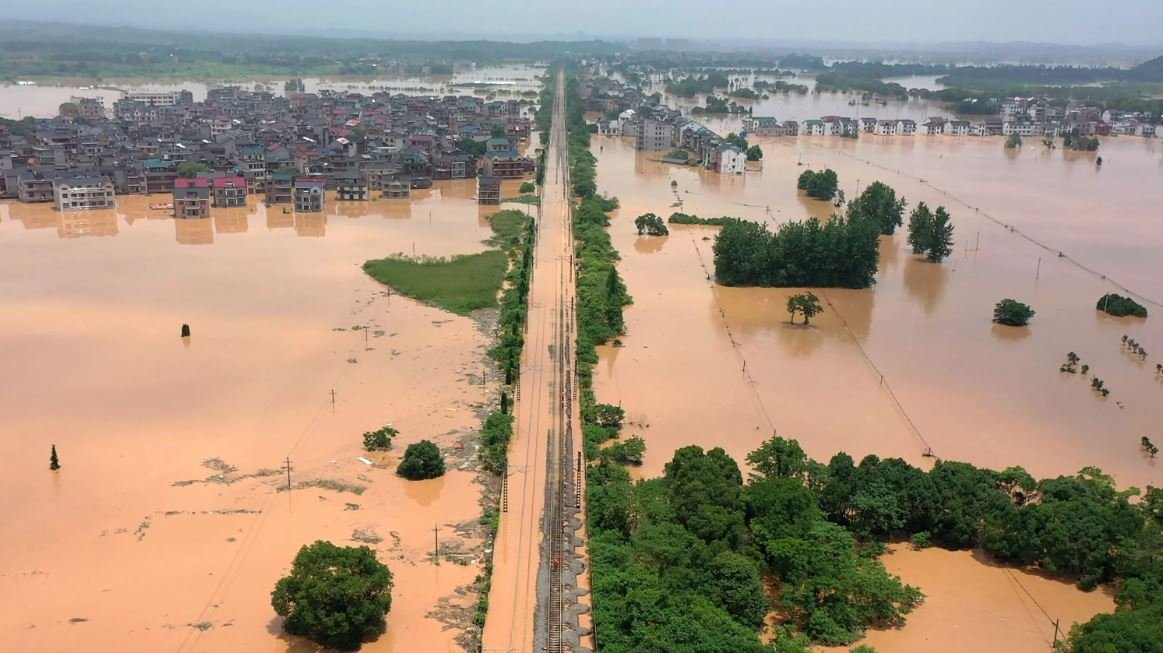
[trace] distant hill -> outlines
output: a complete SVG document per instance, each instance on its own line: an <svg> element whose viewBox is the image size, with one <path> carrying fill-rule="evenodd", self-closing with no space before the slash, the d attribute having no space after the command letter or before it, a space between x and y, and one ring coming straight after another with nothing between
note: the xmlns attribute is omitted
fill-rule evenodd
<svg viewBox="0 0 1163 653"><path fill-rule="evenodd" d="M1145 62L1131 69L1128 74L1128 78L1136 81L1153 82L1163 82L1163 55Z"/></svg>

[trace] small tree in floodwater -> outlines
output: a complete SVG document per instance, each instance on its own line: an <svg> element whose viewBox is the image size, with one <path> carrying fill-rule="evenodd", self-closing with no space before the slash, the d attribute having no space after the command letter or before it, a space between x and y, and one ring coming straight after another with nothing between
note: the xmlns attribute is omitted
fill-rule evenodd
<svg viewBox="0 0 1163 653"><path fill-rule="evenodd" d="M50 460L50 470L56 471L60 469L59 459L54 443L51 447Z"/></svg>
<svg viewBox="0 0 1163 653"><path fill-rule="evenodd" d="M367 451L382 451L389 450L392 445L392 439L398 435L398 431L390 426L385 426L375 431L365 432L363 435L364 449Z"/></svg>
<svg viewBox="0 0 1163 653"><path fill-rule="evenodd" d="M787 299L787 309L791 317L791 324L795 324L795 317L796 313L801 313L804 317L804 325L809 326L811 318L823 312L823 309L819 302L819 299L812 292L806 292L793 295Z"/></svg>

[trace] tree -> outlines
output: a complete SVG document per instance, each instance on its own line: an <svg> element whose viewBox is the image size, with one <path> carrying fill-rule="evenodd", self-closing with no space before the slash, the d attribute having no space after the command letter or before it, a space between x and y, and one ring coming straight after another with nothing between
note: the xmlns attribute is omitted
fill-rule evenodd
<svg viewBox="0 0 1163 653"><path fill-rule="evenodd" d="M637 466L642 464L646 446L645 442L640 436L633 436L623 441L615 443L602 451L602 457L607 458L619 464Z"/></svg>
<svg viewBox="0 0 1163 653"><path fill-rule="evenodd" d="M796 440L774 436L761 444L759 448L749 453L746 458L748 464L756 471L751 475L751 479L774 478L801 478L805 476L808 468L808 460L807 456Z"/></svg>
<svg viewBox="0 0 1163 653"><path fill-rule="evenodd" d="M635 225L639 235L658 236L665 236L669 234L669 230L663 220L658 216L652 213L646 213L635 218Z"/></svg>
<svg viewBox="0 0 1163 653"><path fill-rule="evenodd" d="M465 153L476 156L483 156L486 150L486 143L469 138L461 138L456 141L456 148Z"/></svg>
<svg viewBox="0 0 1163 653"><path fill-rule="evenodd" d="M490 129L490 138L505 138L507 134L505 125L497 123L493 125Z"/></svg>
<svg viewBox="0 0 1163 653"><path fill-rule="evenodd" d="M793 295L787 300L787 309L791 317L791 323L794 324L795 314L798 312L804 316L804 325L808 327L811 318L824 311L817 296L810 292L806 292Z"/></svg>
<svg viewBox="0 0 1163 653"><path fill-rule="evenodd" d="M192 178L201 173L206 173L211 171L210 167L204 163L193 161L185 161L177 166L176 172L178 177L183 178Z"/></svg>
<svg viewBox="0 0 1163 653"><path fill-rule="evenodd" d="M732 145L744 151L749 149L748 141L743 137L731 131L724 140L725 140L727 144Z"/></svg>
<svg viewBox="0 0 1163 653"><path fill-rule="evenodd" d="M58 110L60 116L68 118L74 118L80 116L80 110L78 105L73 102L64 102L59 105Z"/></svg>
<svg viewBox="0 0 1163 653"><path fill-rule="evenodd" d="M519 193L526 194L535 192L536 188L535 183L526 181L522 183L519 189Z"/></svg>
<svg viewBox="0 0 1163 653"><path fill-rule="evenodd" d="M919 202L911 214L908 229L908 242L914 254L924 254L927 261L936 263L940 262L952 252L954 227L950 222L950 216L942 205L933 213L924 202Z"/></svg>
<svg viewBox="0 0 1163 653"><path fill-rule="evenodd" d="M419 480L435 478L441 476L445 473L445 464L439 448L432 442L428 440L423 440L408 446L403 459L397 469L397 474L411 480Z"/></svg>
<svg viewBox="0 0 1163 653"><path fill-rule="evenodd" d="M1022 139L1020 135L1015 132L1010 134L1005 142L1005 149L1014 149L1022 147Z"/></svg>
<svg viewBox="0 0 1163 653"><path fill-rule="evenodd" d="M381 451L390 450L392 443L392 439L398 435L398 431L389 425L373 431L363 433L363 446L366 451Z"/></svg>
<svg viewBox="0 0 1163 653"><path fill-rule="evenodd" d="M758 144L750 146L746 150L746 159L749 161L760 161L763 157L763 152L760 146Z"/></svg>
<svg viewBox="0 0 1163 653"><path fill-rule="evenodd" d="M1096 305L1097 309L1118 317L1127 316L1133 316L1142 318L1146 318L1148 315L1147 309L1130 297L1125 297L1112 292L1100 297Z"/></svg>
<svg viewBox="0 0 1163 653"><path fill-rule="evenodd" d="M376 560L374 552L368 547L339 547L327 541L317 541L311 545L302 547L294 559L290 575L279 579L271 596L271 604L277 614L285 618L282 628L290 634L302 636L326 647L342 650L358 650L363 642L382 634L386 629L385 616L391 608L392 573L387 566Z"/></svg>
<svg viewBox="0 0 1163 653"><path fill-rule="evenodd" d="M1030 319L1035 315L1035 311L1027 305L1008 298L1000 301L995 305L993 322L1009 326L1023 326L1027 325Z"/></svg>
<svg viewBox="0 0 1163 653"><path fill-rule="evenodd" d="M838 176L831 168L817 173L807 169L798 177L797 188L806 192L809 196L820 200L831 201L835 196L838 189Z"/></svg>
<svg viewBox="0 0 1163 653"><path fill-rule="evenodd" d="M903 197L898 199L893 188L881 182L877 181L867 187L863 193L848 206L848 215L850 219L865 219L873 221L877 224L882 235L893 235L897 227L903 224L903 212L907 202Z"/></svg>
<svg viewBox="0 0 1163 653"><path fill-rule="evenodd" d="M55 448L55 444L51 445L50 462L50 470L56 471L60 469L59 459Z"/></svg>

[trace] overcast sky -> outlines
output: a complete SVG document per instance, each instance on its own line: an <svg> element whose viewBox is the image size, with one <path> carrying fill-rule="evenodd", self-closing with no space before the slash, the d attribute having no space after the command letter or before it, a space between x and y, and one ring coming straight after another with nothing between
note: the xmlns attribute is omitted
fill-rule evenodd
<svg viewBox="0 0 1163 653"><path fill-rule="evenodd" d="M715 2L704 0L343 0L336 2L313 0L57 0L0 0L0 17L216 31L306 32L312 29L342 30L387 36L421 36L431 38L502 38L514 35L652 37L779 39L913 43L964 41L1023 41L1072 44L1118 43L1163 45L1163 0L1120 0L1108 3L1091 0L976 0L972 2L945 2L938 0L742 0Z"/></svg>

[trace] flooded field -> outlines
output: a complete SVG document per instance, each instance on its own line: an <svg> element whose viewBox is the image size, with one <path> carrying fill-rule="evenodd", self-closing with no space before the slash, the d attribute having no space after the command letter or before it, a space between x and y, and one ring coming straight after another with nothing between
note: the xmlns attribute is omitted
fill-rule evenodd
<svg viewBox="0 0 1163 653"><path fill-rule="evenodd" d="M382 91L410 94L494 95L503 99L513 98L526 91L538 91L541 87L536 78L544 73L545 66L521 64L485 66L460 70L451 75L369 77L303 78L305 91L311 93L327 90L369 94ZM268 91L278 96L284 95L286 78L270 78L214 82L192 81L169 83L155 83L140 79L106 80L96 87L89 82L57 84L51 78L38 81L38 85L0 84L0 117L15 118L24 116L51 117L57 114L59 105L74 96L103 98L107 109L111 110L113 103L121 97L120 89L135 91L166 91L187 90L192 93L194 101L205 101L209 89L218 86L240 86L247 89ZM484 82L487 86L473 87L468 84Z"/></svg>
<svg viewBox="0 0 1163 653"><path fill-rule="evenodd" d="M285 639L269 602L270 592L300 546L322 538L341 544L368 543L396 576L387 633L365 651L458 650L455 641L471 618L477 596L468 589L481 568L479 487L469 462L479 422L477 408L494 391L494 377L481 385L489 327L390 294L362 273L361 262L397 251L441 256L480 251L491 234L471 182L440 182L407 202L329 203L323 215L288 214L254 205L201 220L173 220L147 206L157 198L122 197L116 211L61 215L48 205L0 204L0 385L0 454L7 463L0 490L8 499L0 534L0 596L23 597L0 615L0 632L9 648L42 651L108 650L285 651L315 650ZM441 479L411 483L394 476L397 458L409 443L430 438L443 448L451 471ZM360 434L389 423L401 431L392 452L365 455ZM63 469L48 472L49 448L55 443ZM192 326L191 338L178 337L183 322ZM436 539L443 557L437 567L432 555Z"/></svg>
<svg viewBox="0 0 1163 653"><path fill-rule="evenodd" d="M763 172L729 176L657 163L653 153L635 153L632 140L603 136L594 140L600 189L622 200L610 230L634 304L625 311L628 332L619 348L605 347L594 376L598 401L623 405L629 419L625 435L641 434L649 444L641 475L657 476L678 446L722 447L739 460L772 433L798 439L810 456L824 462L837 452L900 458L927 467L923 452L998 469L1019 464L1038 477L1071 474L1090 464L1112 474L1120 486L1160 485L1163 469L1139 450L1140 436L1161 437L1163 382L1153 369L1163 358L1163 321L1105 317L1093 305L1116 281L1157 302L1163 299L1162 147L1155 141L1132 138L1104 140L1101 169L1088 156L1031 146L1007 153L1000 139L899 137L844 139L759 139L766 153ZM706 217L729 215L770 223L830 214L835 207L797 194L794 181L805 166L834 168L849 199L874 180L884 181L910 201L947 206L956 225L956 252L942 265L928 264L911 256L903 230L882 240L878 283L870 290L817 289L826 309L808 329L790 326L784 304L795 289L724 288L712 283L714 227L672 226L669 238L639 238L631 220L646 211L666 217L676 209ZM1006 296L1029 303L1038 313L1026 329L992 325L992 306ZM924 651L924 637L947 639L940 616L908 626L887 651ZM1085 377L1057 372L1067 352L1074 350L1111 389L1109 398L1098 397ZM914 554L904 554L898 573L930 594L930 605L953 605L920 567L912 572ZM1127 333L1153 354L1144 362L1124 351L1119 338ZM1066 583L1051 583L1063 604L1088 600ZM1111 606L1106 601L1076 612L1079 619ZM990 619L1012 619L1004 605ZM1153 315L1163 306L1147 303Z"/></svg>

